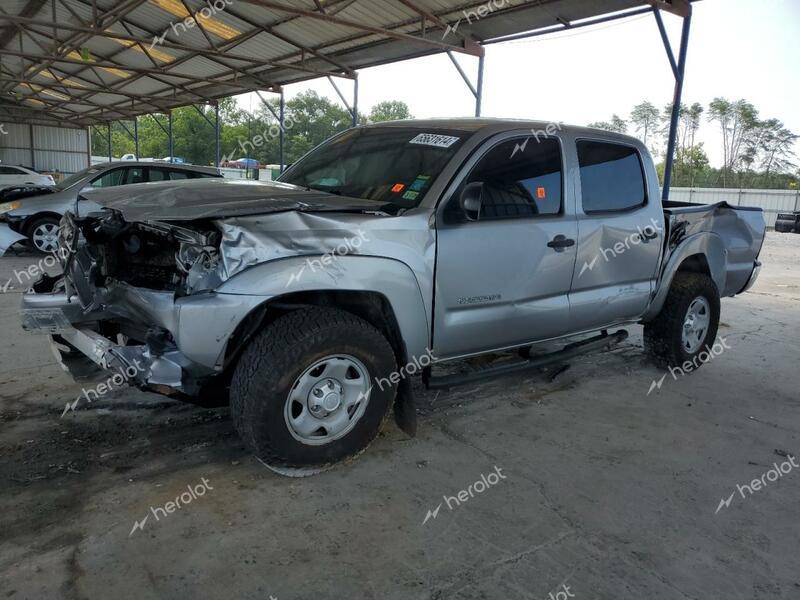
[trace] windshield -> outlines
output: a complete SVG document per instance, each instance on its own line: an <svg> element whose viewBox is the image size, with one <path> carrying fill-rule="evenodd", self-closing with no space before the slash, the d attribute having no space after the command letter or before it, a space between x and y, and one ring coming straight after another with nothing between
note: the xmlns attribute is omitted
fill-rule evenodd
<svg viewBox="0 0 800 600"><path fill-rule="evenodd" d="M64 179L62 182L55 186L57 190L64 190L69 188L81 181L89 174L100 172L102 169L97 166L93 166L76 173Z"/></svg>
<svg viewBox="0 0 800 600"><path fill-rule="evenodd" d="M423 200L432 183L472 132L452 130L392 127L353 129L321 145L289 169L277 180L287 183L311 189L394 205L398 208L414 208Z"/></svg>

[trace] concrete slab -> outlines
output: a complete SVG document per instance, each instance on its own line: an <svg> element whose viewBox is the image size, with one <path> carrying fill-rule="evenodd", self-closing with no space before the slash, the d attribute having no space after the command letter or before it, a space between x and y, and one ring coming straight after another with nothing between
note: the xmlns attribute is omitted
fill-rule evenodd
<svg viewBox="0 0 800 600"><path fill-rule="evenodd" d="M509 377L448 392L426 392L420 388L420 434L411 440L392 426L356 461L305 480L277 477L248 455L233 431L227 409L203 409L135 390L120 389L61 417L65 404L79 396L82 389L55 365L44 338L27 335L17 327L18 289L0 295L0 456L0 595L14 600L48 598L427 599L544 599L555 598L740 599L800 597L800 577L797 573L799 474L790 469L771 482L769 473L800 452L799 358L800 320L800 235L769 233L762 258L766 266L754 290L724 302L720 329L730 348L690 376L673 378L643 360L640 327L615 352L582 358L552 381L547 373ZM38 259L33 255L0 259L0 285ZM758 478L767 482L752 493L738 487Z"/></svg>

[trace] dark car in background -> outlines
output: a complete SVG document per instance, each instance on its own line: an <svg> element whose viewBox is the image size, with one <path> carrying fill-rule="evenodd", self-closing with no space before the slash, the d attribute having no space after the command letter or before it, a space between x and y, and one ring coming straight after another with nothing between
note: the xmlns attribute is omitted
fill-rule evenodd
<svg viewBox="0 0 800 600"><path fill-rule="evenodd" d="M28 187L24 189L4 190L8 197L0 201L0 239L6 244L27 238L34 248L42 252L54 252L57 248L57 233L59 222L66 211L84 215L102 209L98 204L79 197L82 191L114 187L132 184L165 181L178 181L202 178L221 178L219 170L213 167L146 162L124 161L94 165L68 177L58 185L49 187ZM7 249L0 247L0 254Z"/></svg>
<svg viewBox="0 0 800 600"><path fill-rule="evenodd" d="M800 212L795 212L791 213L779 213L776 220L775 229L776 232L794 233L800 233Z"/></svg>

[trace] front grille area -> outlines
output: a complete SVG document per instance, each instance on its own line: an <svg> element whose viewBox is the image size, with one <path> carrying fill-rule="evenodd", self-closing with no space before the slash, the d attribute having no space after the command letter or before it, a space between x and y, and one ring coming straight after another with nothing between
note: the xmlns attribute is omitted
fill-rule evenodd
<svg viewBox="0 0 800 600"><path fill-rule="evenodd" d="M99 267L98 262L87 245L77 251L74 255L70 265L68 277L78 296L81 306L85 313L89 312L100 307L100 299L97 287L97 278L99 274Z"/></svg>

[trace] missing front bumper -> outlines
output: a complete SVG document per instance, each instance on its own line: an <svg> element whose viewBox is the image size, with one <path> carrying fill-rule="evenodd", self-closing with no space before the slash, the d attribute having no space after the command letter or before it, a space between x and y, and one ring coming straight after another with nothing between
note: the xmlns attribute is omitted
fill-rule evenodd
<svg viewBox="0 0 800 600"><path fill-rule="evenodd" d="M21 311L23 328L30 333L51 335L51 347L56 358L64 370L78 380L91 378L104 371L120 371L129 375L126 379L143 387L154 389L163 393L172 390L190 395L197 392L201 375L211 375L208 370L194 363L175 348L160 348L157 353L148 345L127 345L118 343L98 333L86 324L80 324L86 317L77 297L67 297L67 293L54 291L39 293L43 290L51 290L57 285L52 281L39 281L33 289L23 295Z"/></svg>

